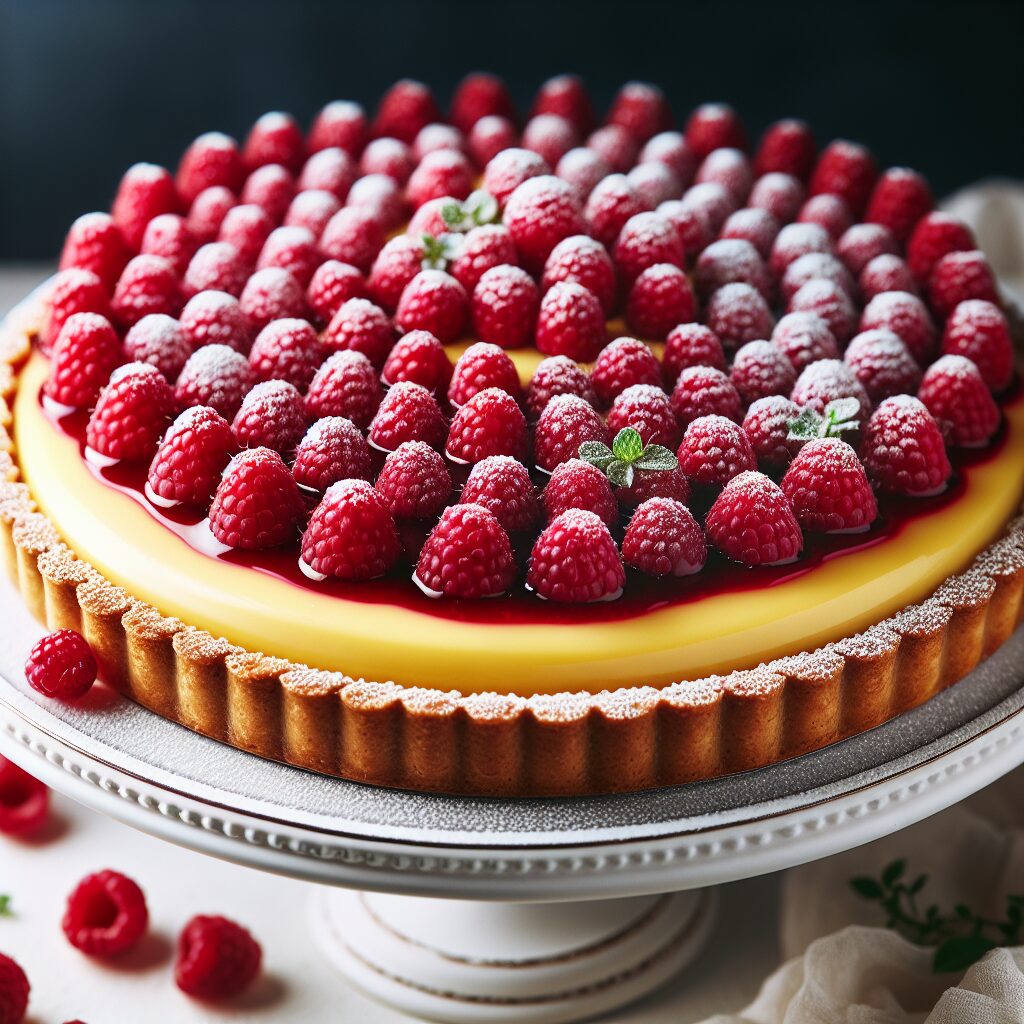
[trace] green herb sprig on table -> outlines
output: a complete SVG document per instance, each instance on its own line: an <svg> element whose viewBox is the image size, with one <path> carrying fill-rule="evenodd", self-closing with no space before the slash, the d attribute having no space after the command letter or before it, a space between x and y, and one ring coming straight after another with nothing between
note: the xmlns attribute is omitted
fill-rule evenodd
<svg viewBox="0 0 1024 1024"><path fill-rule="evenodd" d="M9 918L14 916L14 912L12 906L12 897L7 894L0 894L0 918Z"/></svg>
<svg viewBox="0 0 1024 1024"><path fill-rule="evenodd" d="M888 864L879 877L860 876L850 879L851 888L862 898L877 903L886 914L886 927L893 929L915 944L936 947L932 963L933 973L962 972L989 951L1002 945L1017 945L1024 941L1024 895L1007 896L1004 920L995 920L984 917L965 904L957 904L951 913L944 912L936 905L919 906L918 898L929 880L926 873L907 880L905 858Z"/></svg>

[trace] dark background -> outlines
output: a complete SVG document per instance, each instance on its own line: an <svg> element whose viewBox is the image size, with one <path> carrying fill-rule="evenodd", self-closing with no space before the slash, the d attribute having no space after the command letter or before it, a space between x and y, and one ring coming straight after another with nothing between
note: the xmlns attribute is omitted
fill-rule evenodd
<svg viewBox="0 0 1024 1024"><path fill-rule="evenodd" d="M599 111L625 79L643 78L663 85L679 119L702 100L727 100L738 107L754 137L771 120L788 114L808 119L822 142L840 134L869 144L883 164L906 163L925 171L940 196L984 176L1024 176L1024 2L914 3L662 3L628 0L569 3L364 0L358 4L306 0L0 0L0 259L54 258L67 225L79 212L107 206L122 170L140 158L172 166L192 136L215 127L243 138L248 124L265 109L289 109L305 123L326 100L350 97L371 108L382 91L398 76L422 77L445 102L462 73L481 67L503 74L523 107L544 77L569 69L586 76Z"/></svg>

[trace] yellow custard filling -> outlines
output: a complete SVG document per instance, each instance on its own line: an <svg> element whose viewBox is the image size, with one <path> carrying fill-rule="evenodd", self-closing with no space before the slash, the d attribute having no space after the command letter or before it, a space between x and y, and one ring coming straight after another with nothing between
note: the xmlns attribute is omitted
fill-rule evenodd
<svg viewBox="0 0 1024 1024"><path fill-rule="evenodd" d="M56 429L39 408L38 395L48 364L37 352L24 369L14 407L15 439L24 478L37 502L75 552L129 592L169 614L247 648L357 677L471 692L493 690L526 694L666 683L749 666L780 655L809 649L858 631L927 596L993 539L1017 510L1024 487L1024 398L1017 396L1005 409L1006 433L998 453L963 470L964 484L956 499L930 513L907 520L898 532L874 545L820 562L804 574L764 588L752 573L751 588L713 594L628 618L580 623L480 623L440 617L408 607L339 598L200 553L156 520L133 498L97 480L82 460L75 440Z"/></svg>

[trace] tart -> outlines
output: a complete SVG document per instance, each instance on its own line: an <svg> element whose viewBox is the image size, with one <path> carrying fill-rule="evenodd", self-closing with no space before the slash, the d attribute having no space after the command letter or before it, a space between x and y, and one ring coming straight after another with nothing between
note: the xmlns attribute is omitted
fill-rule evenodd
<svg viewBox="0 0 1024 1024"><path fill-rule="evenodd" d="M328 103L305 135L287 114L265 114L242 145L214 132L190 144L175 174L149 164L128 170L109 213L85 214L70 229L57 275L9 315L0 332L0 387L4 400L0 533L9 574L40 621L84 633L109 684L156 713L258 755L377 785L484 795L574 795L678 784L778 762L875 726L961 679L1017 627L1024 588L1024 402L1016 383L1010 332L995 282L966 225L933 210L926 180L903 167L879 172L868 149L838 140L820 150L801 121L777 121L748 156L744 128L730 107L704 105L674 132L667 100L653 85L627 84L596 131L584 86L566 75L544 84L520 136L505 87L489 75L469 76L444 122L427 87L405 80L387 92L372 123L355 103Z"/></svg>

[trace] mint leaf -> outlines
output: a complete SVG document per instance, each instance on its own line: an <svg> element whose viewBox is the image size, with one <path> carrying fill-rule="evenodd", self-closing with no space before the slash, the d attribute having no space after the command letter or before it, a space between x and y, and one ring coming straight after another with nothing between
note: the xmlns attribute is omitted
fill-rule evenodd
<svg viewBox="0 0 1024 1024"><path fill-rule="evenodd" d="M466 216L462 204L452 201L442 205L440 212L441 217L446 226L454 230L460 230L465 226Z"/></svg>
<svg viewBox="0 0 1024 1024"><path fill-rule="evenodd" d="M616 459L607 466L606 473L613 486L627 488L632 484L634 476L633 464Z"/></svg>
<svg viewBox="0 0 1024 1024"><path fill-rule="evenodd" d="M589 441L581 444L578 450L579 458L594 465L603 472L607 471L609 464L616 460L611 448L601 442Z"/></svg>
<svg viewBox="0 0 1024 1024"><path fill-rule="evenodd" d="M6 894L0 894L0 918L9 918L14 916L13 910L11 905L12 899L10 895Z"/></svg>
<svg viewBox="0 0 1024 1024"><path fill-rule="evenodd" d="M421 239L424 254L422 264L425 268L434 269L445 269L450 253L450 246L446 236L436 237L430 234L422 234Z"/></svg>
<svg viewBox="0 0 1024 1024"><path fill-rule="evenodd" d="M820 428L823 420L811 409L803 409L796 418L788 423L788 440L805 441L814 439L820 436Z"/></svg>
<svg viewBox="0 0 1024 1024"><path fill-rule="evenodd" d="M678 464L677 456L669 449L661 445L651 444L646 447L641 456L634 464L637 469L656 471L670 471L675 469Z"/></svg>
<svg viewBox="0 0 1024 1024"><path fill-rule="evenodd" d="M474 225L478 226L495 222L498 218L499 208L498 203L494 196L485 190L481 189L472 192L463 205L463 210L468 214Z"/></svg>
<svg viewBox="0 0 1024 1024"><path fill-rule="evenodd" d="M626 427L619 431L613 441L612 448L613 453L617 459L630 464L638 460L642 455L644 451L643 441L638 431L631 427Z"/></svg>
<svg viewBox="0 0 1024 1024"><path fill-rule="evenodd" d="M856 419L860 412L860 401L853 397L846 397L829 402L825 408L825 413L830 423L840 423Z"/></svg>

